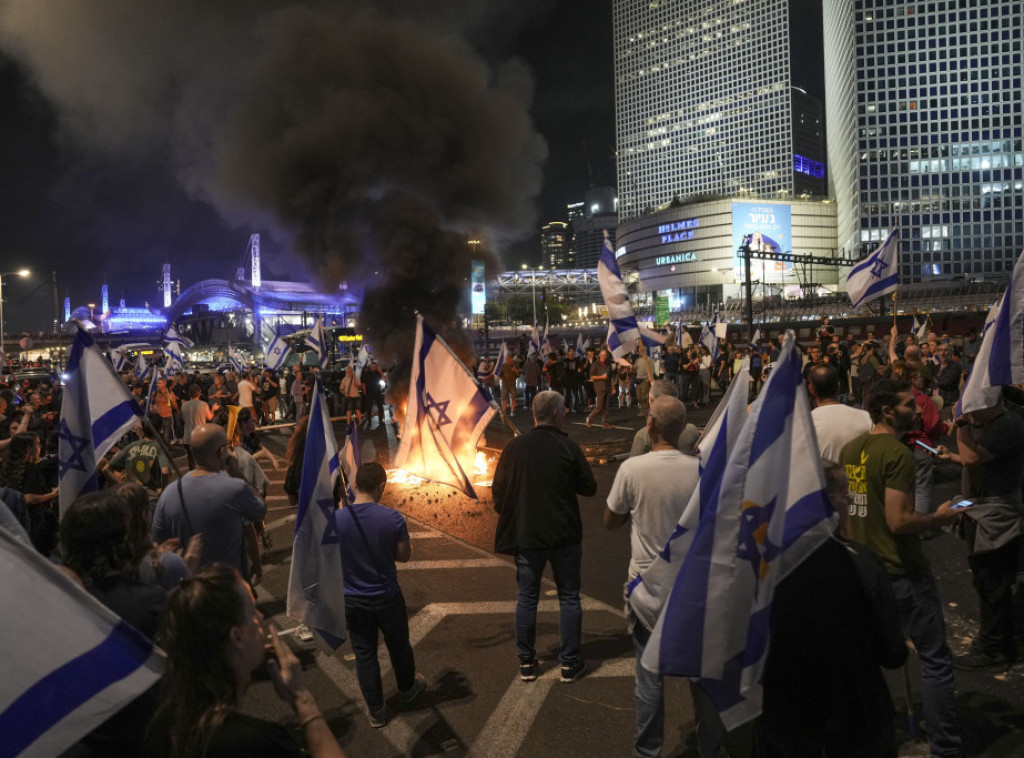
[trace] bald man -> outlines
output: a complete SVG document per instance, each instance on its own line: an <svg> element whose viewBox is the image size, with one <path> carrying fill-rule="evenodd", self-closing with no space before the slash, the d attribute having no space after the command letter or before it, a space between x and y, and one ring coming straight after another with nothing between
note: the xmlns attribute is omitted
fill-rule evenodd
<svg viewBox="0 0 1024 758"><path fill-rule="evenodd" d="M221 562L238 568L243 577L250 578L251 572L243 550L243 531L251 523L263 521L267 506L244 481L230 476L223 470L229 449L225 429L215 424L204 424L192 430L190 445L195 461L195 469L165 488L156 505L153 520L153 539L159 543L176 536L184 546L193 534L201 534L205 543L200 565Z"/></svg>

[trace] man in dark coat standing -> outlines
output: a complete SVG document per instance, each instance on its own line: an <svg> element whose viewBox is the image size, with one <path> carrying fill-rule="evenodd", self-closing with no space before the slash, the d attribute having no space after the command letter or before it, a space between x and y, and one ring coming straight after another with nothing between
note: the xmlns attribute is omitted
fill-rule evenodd
<svg viewBox="0 0 1024 758"><path fill-rule="evenodd" d="M543 570L546 563L551 563L560 603L561 682L573 682L586 672L586 664L580 653L582 610L580 602L580 581L582 528L577 495L594 496L598 485L581 449L561 429L565 416L565 400L558 392L547 391L537 394L532 407L536 427L526 434L516 437L505 447L496 467L492 490L495 508L499 515L494 551L515 556L518 588L515 628L521 680L530 681L537 679L538 669L535 647L537 607Z"/></svg>

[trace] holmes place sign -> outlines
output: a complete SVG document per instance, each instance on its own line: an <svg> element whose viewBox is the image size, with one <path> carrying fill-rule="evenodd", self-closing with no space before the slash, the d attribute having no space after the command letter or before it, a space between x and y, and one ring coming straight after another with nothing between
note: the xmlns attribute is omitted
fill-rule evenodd
<svg viewBox="0 0 1024 758"><path fill-rule="evenodd" d="M661 238L661 244L690 240L694 238L694 231L699 225L699 219L687 219L677 222L660 225L658 228L658 233Z"/></svg>
<svg viewBox="0 0 1024 758"><path fill-rule="evenodd" d="M693 262L698 260L696 253L690 252L685 253L680 253L656 257L655 261L655 265L661 266L662 265L674 264L686 262Z"/></svg>

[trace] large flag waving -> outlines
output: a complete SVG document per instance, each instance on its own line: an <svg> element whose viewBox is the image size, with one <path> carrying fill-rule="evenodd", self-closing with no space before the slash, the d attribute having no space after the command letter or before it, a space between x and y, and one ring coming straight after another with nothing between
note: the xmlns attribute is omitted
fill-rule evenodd
<svg viewBox="0 0 1024 758"><path fill-rule="evenodd" d="M836 517L825 491L825 484L794 334L788 331L777 363L742 429L692 543L641 663L647 668L663 674L700 677L698 684L716 705L728 730L757 716L762 708L760 680L769 644L772 601L776 585L831 535Z"/></svg>
<svg viewBox="0 0 1024 758"><path fill-rule="evenodd" d="M417 328L408 402L401 442L394 465L416 475L455 487L476 500L476 495L466 470L471 470L478 440L498 408L487 396L466 367L451 351L447 344L417 315Z"/></svg>
<svg viewBox="0 0 1024 758"><path fill-rule="evenodd" d="M702 329L700 340L703 345L707 348L712 358L712 364L717 363L719 355L719 341L716 330L716 326L719 320L719 313L715 311L712 321L704 325Z"/></svg>
<svg viewBox="0 0 1024 758"><path fill-rule="evenodd" d="M329 356L328 348L323 329L322 316L318 314L317 319L314 325L306 339L306 344L313 348L317 356L317 363L321 368L325 367Z"/></svg>
<svg viewBox="0 0 1024 758"><path fill-rule="evenodd" d="M110 348L110 354L111 362L115 370L119 373L127 368L128 363L127 359L123 354L121 350L117 348Z"/></svg>
<svg viewBox="0 0 1024 758"><path fill-rule="evenodd" d="M589 342L589 339L585 341L581 331L578 335L575 346L577 356L583 356L585 353L586 347Z"/></svg>
<svg viewBox="0 0 1024 758"><path fill-rule="evenodd" d="M926 314L923 321L919 323L916 314L913 317L913 331L919 344L925 341L927 337L928 325L928 317Z"/></svg>
<svg viewBox="0 0 1024 758"><path fill-rule="evenodd" d="M264 365L276 371L281 369L290 354L291 349L280 335L275 335L265 352Z"/></svg>
<svg viewBox="0 0 1024 758"><path fill-rule="evenodd" d="M194 347L194 342L190 339L179 334L173 325L170 325L167 330L164 338L166 343L179 345L182 349L190 349Z"/></svg>
<svg viewBox="0 0 1024 758"><path fill-rule="evenodd" d="M635 614L648 629L654 628L686 556L703 514L709 511L729 455L733 449L746 420L750 378L749 358L745 358L736 377L730 385L699 440L700 466L701 474L698 488L693 494L683 513L677 526L657 557L648 568L635 577L627 588L628 601Z"/></svg>
<svg viewBox="0 0 1024 758"><path fill-rule="evenodd" d="M597 271L599 285L606 305L611 329L615 331L619 342L626 352L632 352L636 347L636 340L643 338L645 346L649 348L665 343L666 336L639 326L630 304L626 286L622 279L610 240L606 235Z"/></svg>
<svg viewBox="0 0 1024 758"><path fill-rule="evenodd" d="M855 308L876 298L896 290L899 281L898 258L899 227L895 225L885 241L864 260L857 264L851 271L847 278L846 285L847 292Z"/></svg>
<svg viewBox="0 0 1024 758"><path fill-rule="evenodd" d="M313 391L299 491L292 560L287 595L287 615L302 621L313 630L332 651L337 649L346 638L342 560L336 518L337 503L334 497L334 485L337 479L340 465L336 441L328 414L324 389L320 381L316 378Z"/></svg>
<svg viewBox="0 0 1024 758"><path fill-rule="evenodd" d="M138 355L136 363L133 370L133 378L142 382L149 373L150 367L141 351Z"/></svg>
<svg viewBox="0 0 1024 758"><path fill-rule="evenodd" d="M354 423L348 426L345 445L340 454L341 469L347 486L346 494L350 503L354 501L354 491L355 475L362 463L358 430L358 424Z"/></svg>
<svg viewBox="0 0 1024 758"><path fill-rule="evenodd" d="M96 464L137 421L141 410L107 359L103 356L92 337L84 329L79 329L73 343L67 369L68 379L64 390L59 431L59 462L58 466L61 515L81 494L99 489L100 479Z"/></svg>
<svg viewBox="0 0 1024 758"><path fill-rule="evenodd" d="M1024 251L1014 267L1011 280L1004 294L991 308L984 326L982 343L955 409L955 416L991 407L998 402L1003 385L1020 384L1024 379Z"/></svg>
<svg viewBox="0 0 1024 758"><path fill-rule="evenodd" d="M5 658L0 697L0 731L3 755L50 757L63 752L157 682L164 669L164 654L145 636L100 603L34 549L20 542L7 530L0 527L0 575L4 576L0 596L5 613L2 636L8 653Z"/></svg>

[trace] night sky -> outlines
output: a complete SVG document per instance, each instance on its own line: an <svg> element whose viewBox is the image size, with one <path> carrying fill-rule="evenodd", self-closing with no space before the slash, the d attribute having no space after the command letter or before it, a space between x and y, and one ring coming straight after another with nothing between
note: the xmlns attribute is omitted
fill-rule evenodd
<svg viewBox="0 0 1024 758"><path fill-rule="evenodd" d="M124 295L130 306L160 303L157 282L163 262L170 262L183 288L205 278L233 278L253 230L263 233L263 278L291 278L362 271L372 262L343 259L336 267L328 261L333 243L364 249L384 232L350 238L338 229L309 223L310 213L324 213L351 198L352 204L385 225L409 202L379 204L381 188L367 185L371 164L362 171L338 172L337 188L296 211L323 178L284 149L280 134L268 135L292 84L276 80L253 62L254 95L239 98L239 111L262 128L241 130L226 117L188 138L176 136L189 114L216 112L220 94L225 102L238 94L229 90L234 77L198 91L186 108L188 76L200 77L210 71L139 49L130 11L98 25L114 52L105 58L103 40L90 39L78 47L56 32L47 37L47 12L70 26L65 4L51 0L0 0L0 272L30 266L31 280L4 277L4 323L7 331L44 329L53 313L52 271L56 271L60 302L70 294L73 306L98 301L105 280L114 304ZM419 19L429 29L422 49L407 54L437 57L452 34L469 41L466 70L473 71L477 58L508 85L479 85L479 102L492 109L491 120L515 121L501 116L508 99L494 96L496 91L524 92L521 66L506 77L506 61L519 61L534 80L528 115L542 141L518 131L514 138L503 132L493 134L497 144L492 191L489 185L474 188L486 201L473 202L436 180L437 166L396 166L384 169L392 182L416 186L417 193L443 196L440 226L453 219L463 226L481 223L488 228L496 256L491 267L510 268L540 259L536 229L548 220L564 219L566 203L582 200L588 186L615 185L615 144L611 0L546 0L519 4L513 0L452 2L452 19ZM794 35L812 43L801 47L812 52L793 81L821 97L820 5L798 0ZM441 119L459 81L458 56L437 65L450 75L418 86L437 86L437 113L426 98L415 109L422 123ZM296 63L289 71L304 82L316 78L319 67L352 75L351 60ZM301 14L275 26L273 40L278 54L294 62L295 53L277 27L303 29ZM224 3L258 19L287 5L265 1ZM251 48L249 23L220 33L239 49ZM193 8L164 21L172 36L175 23L197 25L199 3L180 2ZM473 148L486 157L488 148L445 144L441 155L455 154L453 166ZM372 10L389 9L393 19L420 4L386 0ZM133 64L140 70L164 67L174 76L133 77ZM420 140L413 131L396 131L389 146ZM328 155L341 163L352 161L351 154L319 148L311 155ZM482 174L479 155L465 158L465 170ZM230 68L234 62L224 54L206 65ZM331 14L316 0L294 4ZM450 109L480 111L469 98ZM466 116L467 131L490 128ZM365 137L346 128L346 139L356 143ZM423 209L416 209L414 228L423 228ZM296 94L292 109L310 104ZM365 35L371 39L378 30L369 21ZM380 132L380 123L367 123L366 132ZM209 148L209 142L224 138L226 146ZM438 126L438 140L454 140ZM38 86L39 65L49 78ZM319 114L326 132L333 122ZM403 265L400 259L386 260L392 267ZM312 99L328 89L307 92Z"/></svg>

